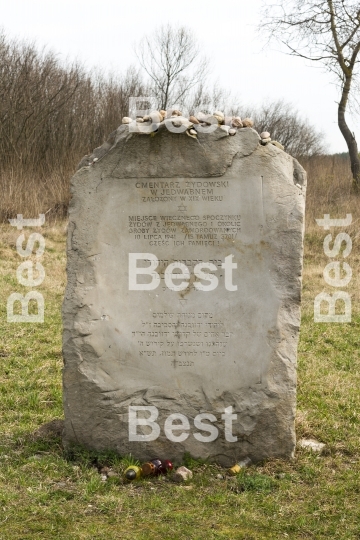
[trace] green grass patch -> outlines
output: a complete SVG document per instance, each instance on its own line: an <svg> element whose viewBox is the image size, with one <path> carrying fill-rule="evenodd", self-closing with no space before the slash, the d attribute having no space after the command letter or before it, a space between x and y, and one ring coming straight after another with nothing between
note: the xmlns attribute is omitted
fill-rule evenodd
<svg viewBox="0 0 360 540"><path fill-rule="evenodd" d="M144 479L135 483L123 483L121 474L129 464L136 464L136 457L105 453L99 454L75 447L65 452L59 436L53 435L38 437L35 432L43 424L63 416L61 386L61 306L65 284L65 243L64 226L45 228L46 248L43 263L47 277L39 289L45 300L45 322L41 324L13 324L6 321L6 298L13 292L26 292L26 288L17 285L16 268L22 261L14 249L17 233L4 225L0 235L1 268L0 273L0 403L2 434L0 441L0 540L81 540L85 539L158 540L223 540L300 539L360 539L360 439L359 434L360 412L360 313L356 294L353 303L353 321L347 324L314 324L313 319L313 298L323 289L322 270L327 261L318 251L322 249L322 237L310 236L305 254L302 325L299 345L297 437L314 438L327 444L321 456L299 447L292 461L272 460L250 467L235 477L227 476L222 468L185 456L183 463L195 472L192 481L178 485L165 478ZM104 482L99 472L107 466L115 475ZM352 269L355 274L358 257L354 241Z"/></svg>

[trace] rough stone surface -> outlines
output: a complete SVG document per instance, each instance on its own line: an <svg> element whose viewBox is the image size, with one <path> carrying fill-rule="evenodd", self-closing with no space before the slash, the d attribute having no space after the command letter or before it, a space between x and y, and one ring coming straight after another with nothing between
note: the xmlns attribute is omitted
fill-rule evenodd
<svg viewBox="0 0 360 540"><path fill-rule="evenodd" d="M300 447L308 449L314 452L316 452L321 453L325 447L325 444L320 442L313 439L301 439L298 443Z"/></svg>
<svg viewBox="0 0 360 540"><path fill-rule="evenodd" d="M55 419L42 425L33 433L34 439L46 439L50 438L61 437L63 433L64 427L64 420L60 419Z"/></svg>
<svg viewBox="0 0 360 540"><path fill-rule="evenodd" d="M269 456L291 457L295 448L296 356L300 318L300 303L306 174L296 160L273 145L261 146L258 134L251 128L240 129L232 138L218 127L212 134L198 133L197 139L169 132L163 124L154 135L130 133L127 125L122 125L105 144L83 159L73 179L68 232L68 281L63 307L63 325L65 444L79 443L96 450L111 449L146 460L156 455L173 460L182 459L184 452L229 466L248 456L255 462ZM160 435L153 441L129 441L128 406L157 407ZM190 427L171 431L172 435L184 439L173 441L164 434L164 421L173 413L187 416ZM149 266L148 253L160 261L152 276L136 275L129 268L130 253L142 254L137 263L137 268ZM164 281L164 271L173 261L181 261L189 270L191 278L172 279L169 268ZM215 275L218 281L194 272L194 267L202 262L212 264L201 271ZM161 277L159 285L151 290L132 290L145 282L157 284L156 275ZM151 431L147 426L137 426L137 434L148 436ZM225 421L222 416L229 407L236 418ZM214 440L203 442L212 435L211 428L219 430ZM213 416L198 418L196 427L193 420L202 413ZM181 284L185 287L181 290L170 289Z"/></svg>
<svg viewBox="0 0 360 540"><path fill-rule="evenodd" d="M192 479L193 475L192 471L185 467L186 466L182 466L178 468L177 468L172 477L172 480L180 483Z"/></svg>
<svg viewBox="0 0 360 540"><path fill-rule="evenodd" d="M271 143L272 144L278 148L282 150L284 150L284 146L280 143L277 141L272 140L270 141Z"/></svg>

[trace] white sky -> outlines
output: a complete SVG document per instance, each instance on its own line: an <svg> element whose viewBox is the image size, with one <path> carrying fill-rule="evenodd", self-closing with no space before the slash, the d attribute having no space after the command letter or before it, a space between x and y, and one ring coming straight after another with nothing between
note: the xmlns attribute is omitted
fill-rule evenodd
<svg viewBox="0 0 360 540"><path fill-rule="evenodd" d="M79 60L89 68L96 66L122 73L130 64L138 62L132 48L135 43L164 23L183 24L193 30L201 45L203 53L211 59L211 76L223 86L232 90L244 105L259 104L264 101L282 98L294 104L298 110L324 133L328 153L348 151L337 125L337 92L328 74L301 59L288 56L276 51L274 47L264 49L256 31L261 0L224 0L220 2L205 0L130 0L125 2L120 0L14 0L3 2L0 23L8 37L29 38L41 46L46 45L64 59ZM360 118L348 118L352 131L360 131Z"/></svg>

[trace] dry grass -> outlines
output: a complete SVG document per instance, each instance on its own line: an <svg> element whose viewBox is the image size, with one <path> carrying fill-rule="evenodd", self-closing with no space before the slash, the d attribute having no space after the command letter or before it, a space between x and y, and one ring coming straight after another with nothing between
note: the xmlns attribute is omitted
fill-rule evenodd
<svg viewBox="0 0 360 540"><path fill-rule="evenodd" d="M349 160L346 156L340 155L329 156L318 156L311 158L300 160L308 175L308 184L306 206L306 231L309 236L318 229L315 220L321 218L325 213L333 215L335 217L345 217L346 212L353 214L353 222L348 231L352 234L359 235L359 207L360 197L351 189L352 179Z"/></svg>
<svg viewBox="0 0 360 540"><path fill-rule="evenodd" d="M0 222L16 217L17 214L22 213L25 218L30 217L36 217L41 213L45 213L47 221L53 222L60 219L64 220L67 215L67 210L70 198L69 183L71 175L70 171L56 171L48 176L43 175L27 174L23 171L16 172L14 169L5 174L0 174L0 190L2 197L0 211Z"/></svg>
<svg viewBox="0 0 360 540"><path fill-rule="evenodd" d="M347 158L338 155L318 157L306 160L302 163L308 174L308 185L306 203L306 233L304 267L303 296L303 310L311 311L314 297L321 292L334 293L334 288L327 285L323 277L323 271L326 265L333 260L344 261L341 255L331 260L324 253L323 242L326 235L332 234L333 241L339 232L347 232L351 238L353 246L350 254L346 259L352 270L352 280L345 289L351 296L353 305L356 311L360 312L360 278L358 270L360 262L359 242L360 234L360 214L359 210L360 196L351 189L351 171ZM347 213L352 215L352 224L346 227L334 228L326 231L316 223L316 219L323 219L325 214L330 214L331 218L345 218Z"/></svg>

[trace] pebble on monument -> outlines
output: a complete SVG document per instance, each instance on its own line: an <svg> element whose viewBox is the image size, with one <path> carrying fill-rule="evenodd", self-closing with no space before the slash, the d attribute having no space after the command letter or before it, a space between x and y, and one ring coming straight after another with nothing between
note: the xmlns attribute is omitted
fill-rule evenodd
<svg viewBox="0 0 360 540"><path fill-rule="evenodd" d="M248 457L253 463L268 457L292 457L295 449L296 367L300 314L306 175L299 163L265 132L258 136L251 119L230 118L217 111L210 117L201 114L185 119L180 111L154 111L139 120L128 117L100 148L84 158L71 182L72 198L69 210L67 284L63 307L63 379L65 416L64 445L79 444L95 450L111 450L146 461L156 456L180 462L185 452L228 467Z"/></svg>

